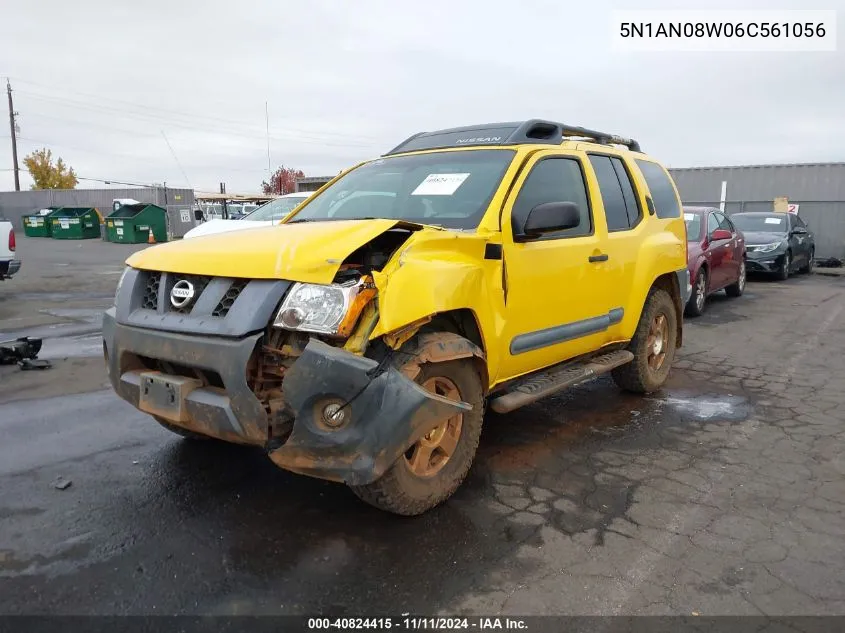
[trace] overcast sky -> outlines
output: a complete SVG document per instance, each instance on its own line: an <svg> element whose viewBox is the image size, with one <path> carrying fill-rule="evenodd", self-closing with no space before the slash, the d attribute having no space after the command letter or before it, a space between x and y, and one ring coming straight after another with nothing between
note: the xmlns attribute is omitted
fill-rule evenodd
<svg viewBox="0 0 845 633"><path fill-rule="evenodd" d="M268 168L264 102L268 102L271 162L303 169L307 175L326 175L383 152L414 132L466 124L542 117L635 137L647 151L670 166L687 166L845 160L845 0L821 0L809 8L840 10L837 53L621 53L611 50L610 19L613 8L808 8L804 2L776 0L715 2L512 0L320 0L232 1L25 0L3 3L0 43L0 76L11 78L20 128L19 159L35 148L48 146L84 177L215 190L223 180L229 192L257 192ZM13 189L11 150L4 102L0 141L0 191ZM23 169L22 188L32 183ZM103 186L90 180L79 186Z"/></svg>

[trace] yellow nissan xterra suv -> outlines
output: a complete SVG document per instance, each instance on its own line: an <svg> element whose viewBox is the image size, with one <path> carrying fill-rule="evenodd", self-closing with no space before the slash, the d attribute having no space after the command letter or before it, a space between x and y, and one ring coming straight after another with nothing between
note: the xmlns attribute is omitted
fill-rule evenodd
<svg viewBox="0 0 845 633"><path fill-rule="evenodd" d="M104 354L116 393L175 433L194 438L214 438L262 447L276 465L294 472L348 484L364 501L397 514L417 515L448 499L463 481L476 454L486 405L503 414L608 371L620 388L644 394L663 386L682 336L682 311L689 295L685 227L677 191L666 170L628 138L542 120L489 124L417 134L378 159L358 165L327 184L278 225L153 246L131 256L103 325Z"/></svg>

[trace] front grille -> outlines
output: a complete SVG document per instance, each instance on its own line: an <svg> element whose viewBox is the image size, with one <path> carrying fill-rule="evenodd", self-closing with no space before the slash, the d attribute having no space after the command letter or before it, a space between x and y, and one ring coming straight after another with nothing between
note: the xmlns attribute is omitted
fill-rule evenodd
<svg viewBox="0 0 845 633"><path fill-rule="evenodd" d="M212 312L212 316L222 318L226 316L234 303L242 291L246 286L248 282L245 280L235 280L229 288L226 293L216 306Z"/></svg>
<svg viewBox="0 0 845 633"><path fill-rule="evenodd" d="M150 271L142 271L137 283L140 296L140 308L148 311L204 318L225 319L229 314L252 281L245 279ZM174 287L182 281L190 283L194 294L186 304L177 307L173 305L172 294ZM187 288L184 283L180 288Z"/></svg>
<svg viewBox="0 0 845 633"><path fill-rule="evenodd" d="M166 292L168 299L165 304L167 311L174 312L181 314L190 314L192 309L197 303L205 288L212 278L207 276L187 275L177 275L169 274ZM174 307L169 298L174 285L181 280L186 280L192 284L194 291L194 297L187 305L180 307Z"/></svg>
<svg viewBox="0 0 845 633"><path fill-rule="evenodd" d="M142 307L149 310L157 310L158 302L159 289L161 277L161 273L157 272L148 273L143 292Z"/></svg>

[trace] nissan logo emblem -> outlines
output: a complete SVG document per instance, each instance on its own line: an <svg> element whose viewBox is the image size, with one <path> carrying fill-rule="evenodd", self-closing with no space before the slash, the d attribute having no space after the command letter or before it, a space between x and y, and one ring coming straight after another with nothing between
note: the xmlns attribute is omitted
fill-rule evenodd
<svg viewBox="0 0 845 633"><path fill-rule="evenodd" d="M178 309L186 306L191 302L195 295L194 287L192 283L186 280L181 280L175 283L170 293L170 301L173 306Z"/></svg>

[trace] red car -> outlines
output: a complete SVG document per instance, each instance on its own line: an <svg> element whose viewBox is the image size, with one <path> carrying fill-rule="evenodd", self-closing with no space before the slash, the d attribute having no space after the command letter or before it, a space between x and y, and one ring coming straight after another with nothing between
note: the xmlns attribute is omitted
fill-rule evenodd
<svg viewBox="0 0 845 633"><path fill-rule="evenodd" d="M684 313L690 316L698 316L703 313L707 297L723 288L729 297L737 297L743 294L746 281L746 248L744 236L734 225L727 216L715 208L703 207L684 207L684 216L687 230L688 252L688 268L692 285L692 291Z"/></svg>

